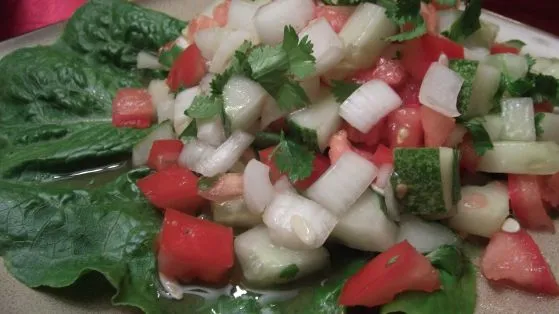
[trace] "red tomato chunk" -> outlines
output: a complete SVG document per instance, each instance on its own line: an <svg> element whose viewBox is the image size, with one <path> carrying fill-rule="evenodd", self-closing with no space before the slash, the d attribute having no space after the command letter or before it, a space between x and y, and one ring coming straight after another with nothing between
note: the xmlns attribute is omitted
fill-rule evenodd
<svg viewBox="0 0 559 314"><path fill-rule="evenodd" d="M415 108L401 108L392 112L388 115L387 126L387 135L389 146L393 148L396 147L419 147L423 146L423 131L421 123L421 116L419 110Z"/></svg>
<svg viewBox="0 0 559 314"><path fill-rule="evenodd" d="M177 161L182 150L184 145L181 140L156 140L152 145L149 156L147 165L151 168L158 171L173 167L177 165Z"/></svg>
<svg viewBox="0 0 559 314"><path fill-rule="evenodd" d="M121 88L117 93L112 103L112 124L117 127L148 128L151 124L155 113L150 94L145 89L135 88Z"/></svg>
<svg viewBox="0 0 559 314"><path fill-rule="evenodd" d="M543 230L553 232L555 231L554 225L545 208L540 191L541 187L540 177L533 175L518 175L508 174L508 185L511 209L514 214L522 226L528 229Z"/></svg>
<svg viewBox="0 0 559 314"><path fill-rule="evenodd" d="M176 91L180 89L197 85L207 72L205 59L203 58L200 49L194 44L189 45L175 61L171 68L167 79L167 83L172 91Z"/></svg>
<svg viewBox="0 0 559 314"><path fill-rule="evenodd" d="M172 167L150 175L137 181L137 186L153 205L161 209L172 208L191 214L195 213L207 201L198 195L198 189L197 185L198 179L190 170L177 167Z"/></svg>
<svg viewBox="0 0 559 314"><path fill-rule="evenodd" d="M158 265L159 271L167 276L184 282L196 279L212 283L218 283L226 279L229 271L234 266L233 229L212 222L187 215L174 209L168 208L165 212L165 216L159 238Z"/></svg>

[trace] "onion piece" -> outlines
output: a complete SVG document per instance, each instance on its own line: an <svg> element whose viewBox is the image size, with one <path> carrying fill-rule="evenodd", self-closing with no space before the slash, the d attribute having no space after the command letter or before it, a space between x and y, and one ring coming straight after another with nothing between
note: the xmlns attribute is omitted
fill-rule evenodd
<svg viewBox="0 0 559 314"><path fill-rule="evenodd" d="M260 129L263 130L267 128L271 123L287 115L287 113L281 110L277 104L274 98L268 95L264 101L262 108L261 114L260 125Z"/></svg>
<svg viewBox="0 0 559 314"><path fill-rule="evenodd" d="M326 19L327 18L322 17L310 23L306 28L302 30L298 37L303 38L308 35L308 39L313 45L312 54L315 58L315 75L318 76L328 71L338 64L344 58L344 45L334 30Z"/></svg>
<svg viewBox="0 0 559 314"><path fill-rule="evenodd" d="M476 47L469 49L464 47L464 51L465 59L472 60L482 61L486 59L490 54L490 53L489 49L482 47Z"/></svg>
<svg viewBox="0 0 559 314"><path fill-rule="evenodd" d="M211 207L213 220L217 223L228 226L245 228L252 227L262 224L262 220L261 215L256 215L249 211L243 197L219 203L217 202L212 202Z"/></svg>
<svg viewBox="0 0 559 314"><path fill-rule="evenodd" d="M287 176L283 175L275 182L274 187L275 191L278 193L288 192L297 193L297 191L293 185L291 183Z"/></svg>
<svg viewBox="0 0 559 314"><path fill-rule="evenodd" d="M398 235L397 242L400 242L406 240L417 250L422 253L427 253L432 251L443 245L449 245L456 244L459 240L457 236L448 228L438 223L432 222L427 222L413 215L402 215L400 222L400 231Z"/></svg>
<svg viewBox="0 0 559 314"><path fill-rule="evenodd" d="M515 233L519 231L520 231L521 228L519 222L513 218L510 218L510 217L506 219L501 228L502 231L509 233Z"/></svg>
<svg viewBox="0 0 559 314"><path fill-rule="evenodd" d="M140 69L153 69L158 70L163 68L163 67L159 62L158 58L155 56L146 52L142 51L140 51L137 56L137 68Z"/></svg>
<svg viewBox="0 0 559 314"><path fill-rule="evenodd" d="M501 115L503 118L504 124L504 128L500 136L502 140L522 141L531 142L536 141L536 132L534 120L534 106L532 98L509 98L511 99L506 99L501 102Z"/></svg>
<svg viewBox="0 0 559 314"><path fill-rule="evenodd" d="M318 76L312 76L314 77L307 78L302 81L300 81L300 85L303 89L311 101L312 102L314 102L318 100L321 96L322 95L320 87L321 87L320 77Z"/></svg>
<svg viewBox="0 0 559 314"><path fill-rule="evenodd" d="M365 190L369 187L378 171L377 167L373 164L353 151L348 151L341 156L317 181L310 186L306 192L308 197L325 207L335 215L339 217L343 215L357 200Z"/></svg>
<svg viewBox="0 0 559 314"><path fill-rule="evenodd" d="M387 215L391 220L396 221L400 221L400 209L393 190L391 180L389 179L384 189L384 201L386 206L387 214Z"/></svg>
<svg viewBox="0 0 559 314"><path fill-rule="evenodd" d="M177 281L166 276L163 273L159 272L159 281L162 287L168 295L174 299L178 300L182 300L184 292L181 286Z"/></svg>
<svg viewBox="0 0 559 314"><path fill-rule="evenodd" d="M197 138L215 147L219 146L226 140L223 122L220 116L216 116L208 119L196 119L197 133Z"/></svg>
<svg viewBox="0 0 559 314"><path fill-rule="evenodd" d="M194 36L194 40L197 47L199 48L202 55L206 60L212 60L214 57L221 44L229 35L231 31L227 29L223 28L215 27L198 30Z"/></svg>
<svg viewBox="0 0 559 314"><path fill-rule="evenodd" d="M259 84L243 76L232 76L224 87L223 91L224 109L225 113L231 124L231 129L245 129L255 124L257 121L262 110L262 107L268 94Z"/></svg>
<svg viewBox="0 0 559 314"><path fill-rule="evenodd" d="M264 164L253 158L247 165L243 176L244 188L244 198L248 208L253 214L261 214L272 201L275 194L275 190L270 180L270 168Z"/></svg>
<svg viewBox="0 0 559 314"><path fill-rule="evenodd" d="M313 17L314 13L314 2L311 0L275 0L259 8L253 18L256 30L261 41L265 44L277 44L283 41L284 27L290 25L298 32L304 28Z"/></svg>
<svg viewBox="0 0 559 314"><path fill-rule="evenodd" d="M254 21L254 17L259 7L260 7L264 4L258 2L242 0L232 0L229 7L228 16L227 28L232 29L243 30L249 32L253 38L258 38L258 33L257 33Z"/></svg>
<svg viewBox="0 0 559 314"><path fill-rule="evenodd" d="M148 92L151 96L153 104L155 105L157 113L158 121L160 123L166 120L174 120L174 99L169 87L164 80L152 80L148 87Z"/></svg>
<svg viewBox="0 0 559 314"><path fill-rule="evenodd" d="M422 104L448 117L456 117L461 115L457 108L457 102L459 93L464 82L464 79L457 73L445 66L437 62L433 62L429 68L421 85L419 95L419 99Z"/></svg>
<svg viewBox="0 0 559 314"><path fill-rule="evenodd" d="M394 169L393 165L391 164L382 164L379 168L379 170L374 185L382 189L384 189L389 181Z"/></svg>
<svg viewBox="0 0 559 314"><path fill-rule="evenodd" d="M254 140L254 136L250 134L237 130L221 145L216 149L214 153L207 158L203 159L198 165L201 174L207 177L212 177L218 174L227 172L232 167Z"/></svg>
<svg viewBox="0 0 559 314"><path fill-rule="evenodd" d="M177 94L174 105L174 113L173 124L176 134L180 136L188 126L189 126L193 119L185 114L185 111L190 107L193 102L194 98L201 93L200 87L196 86L187 89Z"/></svg>
<svg viewBox="0 0 559 314"><path fill-rule="evenodd" d="M154 130L143 139L136 144L133 149L132 154L132 164L136 167L145 165L147 163L149 155L153 142L157 140L170 139L176 138L170 123L166 122L161 124Z"/></svg>
<svg viewBox="0 0 559 314"><path fill-rule="evenodd" d="M322 246L334 228L337 222L337 218L319 204L300 195L288 192L277 193L271 204L266 209L263 216L264 223L268 226L271 239L275 245L283 246L290 249L301 250L315 249Z"/></svg>
<svg viewBox="0 0 559 314"><path fill-rule="evenodd" d="M402 101L398 94L387 84L381 80L371 80L360 87L345 100L340 107L339 113L341 117L351 125L363 133L368 133L374 125L378 123L381 119L397 108L402 105Z"/></svg>
<svg viewBox="0 0 559 314"><path fill-rule="evenodd" d="M201 80L199 84L199 85L201 92L201 93L208 94L211 92L211 83L215 77L217 75L213 73L207 73Z"/></svg>
<svg viewBox="0 0 559 314"><path fill-rule="evenodd" d="M242 30L236 30L238 31L233 31L223 38L218 49L217 49L211 62L209 67L209 71L213 73L221 73L226 70L227 66L235 52L245 41L250 41L251 37L250 33Z"/></svg>
<svg viewBox="0 0 559 314"><path fill-rule="evenodd" d="M178 164L182 167L189 169L195 172L200 173L199 165L200 161L206 159L214 153L216 149L210 145L199 140L194 139L185 143L178 160Z"/></svg>

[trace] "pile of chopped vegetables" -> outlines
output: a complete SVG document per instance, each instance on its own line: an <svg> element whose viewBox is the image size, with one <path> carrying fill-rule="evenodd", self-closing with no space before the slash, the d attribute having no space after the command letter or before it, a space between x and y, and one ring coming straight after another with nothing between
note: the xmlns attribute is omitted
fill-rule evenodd
<svg viewBox="0 0 559 314"><path fill-rule="evenodd" d="M382 313L474 313L476 302L476 268L464 252L465 241L488 243L477 265L486 280L538 294L559 295L559 287L546 260L527 230L556 232L548 211L559 207L559 115L553 112L559 101L559 63L553 59L536 58L522 53L522 41L496 42L499 26L480 20L481 0L470 0L461 8L458 0L328 0L216 1L207 11L195 17L176 39L162 46L157 53L138 52L136 68L166 73L166 78L152 78L148 87L120 87L112 101L112 125L124 129L149 129L148 134L132 147L132 166L152 169L134 183L141 195L164 214L154 251L161 286L172 298L183 298L182 283L223 286L231 282L247 288L272 289L329 272L337 254L357 254L361 262L339 281L327 284L330 299L305 308L309 313L339 313L356 306L375 308ZM294 310L284 303L257 303L249 303L228 311L290 313ZM216 314L218 306L206 310Z"/></svg>

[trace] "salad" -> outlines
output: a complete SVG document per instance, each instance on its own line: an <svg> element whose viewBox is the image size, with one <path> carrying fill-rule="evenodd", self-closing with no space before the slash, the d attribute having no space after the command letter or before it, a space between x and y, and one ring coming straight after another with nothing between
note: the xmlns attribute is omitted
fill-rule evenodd
<svg viewBox="0 0 559 314"><path fill-rule="evenodd" d="M553 110L559 103L559 62L522 53L523 41L496 42L499 26L480 20L482 0L470 0L461 7L457 0L325 0L218 0L188 23L118 0L93 0L77 11L56 44L19 50L0 60L0 159L0 253L8 270L27 286L67 287L88 271L100 272L117 290L112 303L137 307L148 313L355 313L474 313L476 306L476 278L479 271L491 284L539 295L559 296L559 286L547 261L528 231L556 232L550 213L559 206L559 116Z"/></svg>

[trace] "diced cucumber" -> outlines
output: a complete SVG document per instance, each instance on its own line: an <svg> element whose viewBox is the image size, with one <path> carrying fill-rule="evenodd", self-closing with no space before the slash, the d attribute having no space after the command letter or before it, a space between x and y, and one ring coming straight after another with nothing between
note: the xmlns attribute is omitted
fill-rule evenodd
<svg viewBox="0 0 559 314"><path fill-rule="evenodd" d="M329 262L329 253L325 248L321 247L309 250L291 250L284 247L274 245L271 241L267 228L263 226L258 226L240 235L236 238L234 243L236 255L240 263L245 279L253 285L264 286L289 282L308 275L328 266Z"/></svg>
<svg viewBox="0 0 559 314"><path fill-rule="evenodd" d="M484 115L490 112L490 111L493 106L493 99L499 88L501 79L501 73L495 68L485 64L479 64L472 84L471 95L467 112L465 113L465 117L474 117Z"/></svg>
<svg viewBox="0 0 559 314"><path fill-rule="evenodd" d="M149 155L153 142L157 140L170 139L176 138L173 129L171 121L167 120L160 124L150 133L143 139L136 144L133 149L132 154L132 164L136 167L144 165L147 163Z"/></svg>
<svg viewBox="0 0 559 314"><path fill-rule="evenodd" d="M223 90L224 108L225 113L231 124L231 129L245 129L245 130L255 124L260 115L262 108L262 106L268 94L259 84L247 78L240 76L234 76L229 79Z"/></svg>
<svg viewBox="0 0 559 314"><path fill-rule="evenodd" d="M559 145L553 142L493 142L494 148L486 152L481 159L477 169L480 171L494 173L527 174L540 175L550 175L559 172Z"/></svg>
<svg viewBox="0 0 559 314"><path fill-rule="evenodd" d="M518 55L509 53L503 54L497 54L488 56L484 61L484 63L495 67L513 81L524 77L527 73L529 69L528 63L526 57L522 55Z"/></svg>
<svg viewBox="0 0 559 314"><path fill-rule="evenodd" d="M394 150L394 172L391 178L391 184L397 200L403 212L422 215L444 215L452 211L459 198L459 192L456 186L459 185L458 162L459 156L455 150L441 147L437 149L431 148L398 148Z"/></svg>
<svg viewBox="0 0 559 314"><path fill-rule="evenodd" d="M262 223L262 219L260 215L256 215L249 211L243 198L236 198L238 199L231 200L221 203L211 202L211 208L214 222L233 227L253 227Z"/></svg>
<svg viewBox="0 0 559 314"><path fill-rule="evenodd" d="M445 226L437 222L428 222L416 216L407 214L401 217L399 234L396 241L399 242L406 240L417 250L422 253L427 253L433 251L443 245L455 245L459 240L455 233Z"/></svg>
<svg viewBox="0 0 559 314"><path fill-rule="evenodd" d="M441 33L448 32L455 21L459 18L463 11L455 9L449 9L447 10L443 10L436 12L439 14L437 14L439 21L439 29Z"/></svg>
<svg viewBox="0 0 559 314"><path fill-rule="evenodd" d="M454 71L458 73L464 80L463 84L458 97L458 103L457 107L459 112L463 115L467 114L469 109L470 101L472 94L472 90L474 79L475 78L479 62L471 60L458 59L454 60L450 60L449 64L449 68Z"/></svg>
<svg viewBox="0 0 559 314"><path fill-rule="evenodd" d="M540 122L539 126L543 132L542 133L539 139L542 141L552 141L559 144L559 115L551 113L540 113L543 117Z"/></svg>
<svg viewBox="0 0 559 314"><path fill-rule="evenodd" d="M496 24L486 21L480 20L481 28L471 35L464 41L464 45L469 48L474 47L481 47L490 48L495 41L499 32L500 27Z"/></svg>
<svg viewBox="0 0 559 314"><path fill-rule="evenodd" d="M559 80L559 59L555 58L535 58L535 64L530 68L530 72L537 74L540 74L552 76Z"/></svg>
<svg viewBox="0 0 559 314"><path fill-rule="evenodd" d="M461 192L462 198L457 206L457 213L448 222L450 227L456 230L472 234L489 238L496 232L500 230L502 225L509 214L509 201L508 190L506 186L499 182L492 182L484 186L463 186Z"/></svg>
<svg viewBox="0 0 559 314"><path fill-rule="evenodd" d="M481 119L483 127L484 127L488 134L492 142L494 141L498 141L501 139L501 135L504 127L504 122L502 117L498 115L486 115Z"/></svg>
<svg viewBox="0 0 559 314"><path fill-rule="evenodd" d="M521 141L532 142L536 140L536 132L534 120L534 106L532 98L509 98L501 101L501 116L503 117L504 127L501 135L501 139L507 141Z"/></svg>
<svg viewBox="0 0 559 314"><path fill-rule="evenodd" d="M356 249L365 251L380 252L385 251L396 243L396 238L398 231L397 225L388 218L382 209L381 200L380 196L368 189L357 201L342 218L338 223L332 233L331 236L347 246Z"/></svg>
<svg viewBox="0 0 559 314"><path fill-rule="evenodd" d="M316 103L309 107L296 111L288 116L288 125L290 134L298 139L312 149L317 149L322 152L327 148L329 139L340 127L342 120L338 113L339 108L339 104L331 94L327 93Z"/></svg>

